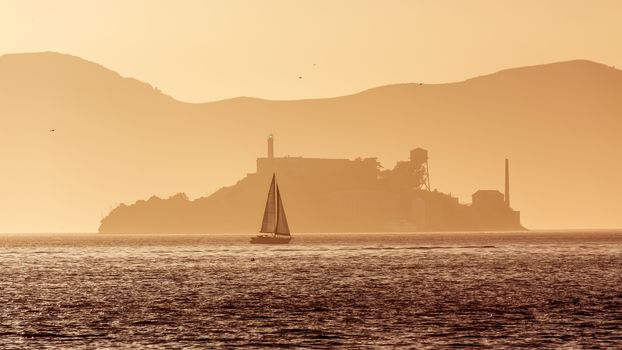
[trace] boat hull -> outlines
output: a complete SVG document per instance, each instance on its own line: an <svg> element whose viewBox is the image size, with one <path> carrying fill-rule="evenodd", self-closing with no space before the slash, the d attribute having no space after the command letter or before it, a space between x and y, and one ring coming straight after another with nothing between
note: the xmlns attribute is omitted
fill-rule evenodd
<svg viewBox="0 0 622 350"><path fill-rule="evenodd" d="M252 237L250 241L250 243L255 244L287 244L291 241L291 237L281 237L275 236L259 235L261 236Z"/></svg>

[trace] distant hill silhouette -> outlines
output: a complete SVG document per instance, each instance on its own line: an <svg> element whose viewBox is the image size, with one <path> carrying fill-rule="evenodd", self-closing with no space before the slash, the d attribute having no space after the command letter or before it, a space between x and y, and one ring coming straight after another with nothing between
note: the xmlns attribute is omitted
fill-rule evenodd
<svg viewBox="0 0 622 350"><path fill-rule="evenodd" d="M0 117L3 122L0 138L2 171L0 189L1 231L44 230L64 231L95 230L103 216L120 202L132 203L138 199L186 192L192 197L204 196L225 185L230 185L254 169L255 158L264 154L264 137L271 132L279 136L275 153L330 158L350 158L376 156L387 167L404 157L404 151L420 145L430 150L431 185L466 200L479 188L502 189L502 159L509 156L513 163L513 206L520 209L525 227L622 227L620 212L622 142L618 134L622 128L622 71L595 62L580 60L511 69L453 84L402 84L380 87L347 96L317 100L273 101L245 97L200 104L184 103L171 98L150 85L121 76L101 66L76 57L54 53L0 55Z"/></svg>

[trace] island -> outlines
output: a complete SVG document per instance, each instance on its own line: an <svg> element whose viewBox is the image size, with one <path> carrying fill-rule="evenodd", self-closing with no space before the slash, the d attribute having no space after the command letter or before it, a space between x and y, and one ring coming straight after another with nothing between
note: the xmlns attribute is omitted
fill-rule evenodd
<svg viewBox="0 0 622 350"><path fill-rule="evenodd" d="M480 190L472 194L472 203L462 204L456 197L431 188L428 167L428 151L421 148L411 149L409 159L397 162L393 169L383 169L377 158L337 159L274 156L274 137L270 135L267 141L267 155L257 159L256 172L247 175L232 186L222 188L210 195L192 200L182 193L163 199L154 196L147 200L140 200L130 205L120 204L101 220L99 233L219 233L256 232L260 223L266 193L273 174L278 174L284 201L288 208L288 218L293 232L390 232L524 230L520 222L520 212L510 208L509 161L505 159L505 193L495 190Z"/></svg>

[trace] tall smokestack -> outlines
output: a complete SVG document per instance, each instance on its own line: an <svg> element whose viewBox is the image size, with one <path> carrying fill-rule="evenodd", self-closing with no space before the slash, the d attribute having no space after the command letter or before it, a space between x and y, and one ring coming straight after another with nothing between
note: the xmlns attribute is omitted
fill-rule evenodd
<svg viewBox="0 0 622 350"><path fill-rule="evenodd" d="M274 135L270 134L267 140L268 146L268 155L267 155L269 159L273 159L274 157L274 145L273 136Z"/></svg>
<svg viewBox="0 0 622 350"><path fill-rule="evenodd" d="M510 197L509 178L509 161L506 157L505 162L505 203L508 208L510 207Z"/></svg>

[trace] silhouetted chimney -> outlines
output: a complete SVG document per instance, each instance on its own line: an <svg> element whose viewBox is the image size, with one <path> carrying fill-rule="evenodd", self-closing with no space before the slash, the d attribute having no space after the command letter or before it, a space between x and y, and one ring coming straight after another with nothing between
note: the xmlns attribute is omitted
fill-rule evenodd
<svg viewBox="0 0 622 350"><path fill-rule="evenodd" d="M267 155L269 159L273 159L274 157L274 149L273 136L274 135L270 134L267 140L268 146L268 155Z"/></svg>
<svg viewBox="0 0 622 350"><path fill-rule="evenodd" d="M506 157L505 162L505 203L508 208L510 207L510 197L509 178L509 161Z"/></svg>

